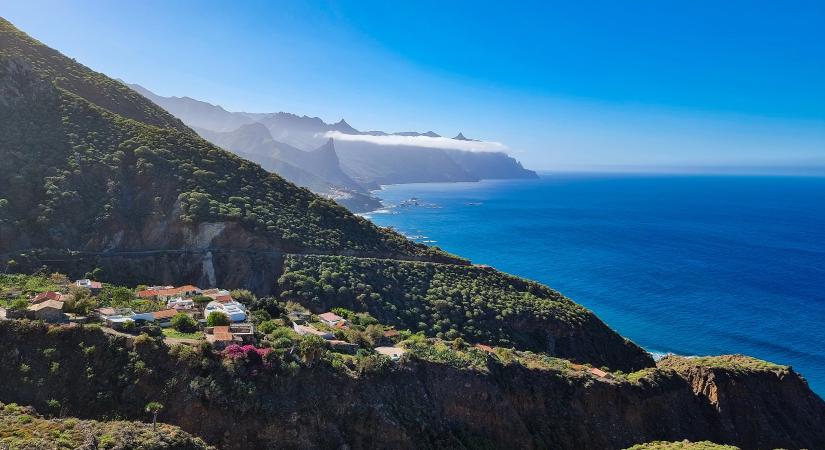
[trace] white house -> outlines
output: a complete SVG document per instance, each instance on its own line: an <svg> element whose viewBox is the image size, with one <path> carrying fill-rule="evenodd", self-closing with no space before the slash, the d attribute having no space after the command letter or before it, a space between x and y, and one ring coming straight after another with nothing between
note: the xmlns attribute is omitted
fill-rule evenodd
<svg viewBox="0 0 825 450"><path fill-rule="evenodd" d="M167 308L171 309L182 310L190 310L194 309L195 303L194 305L194 300L180 297L175 297L167 300Z"/></svg>
<svg viewBox="0 0 825 450"><path fill-rule="evenodd" d="M99 308L97 312L101 320L108 326L112 328L118 328L129 321L133 323L138 321L151 322L156 321L152 312L135 313L131 308Z"/></svg>
<svg viewBox="0 0 825 450"><path fill-rule="evenodd" d="M213 312L220 312L228 316L231 322L244 322L247 317L246 309L239 303L233 300L224 303L217 301L209 302L206 307L204 315L208 318L209 314Z"/></svg>
<svg viewBox="0 0 825 450"><path fill-rule="evenodd" d="M75 281L75 285L79 287L88 289L93 293L91 294L96 294L100 292L102 288L102 282L93 281L89 279L80 279Z"/></svg>

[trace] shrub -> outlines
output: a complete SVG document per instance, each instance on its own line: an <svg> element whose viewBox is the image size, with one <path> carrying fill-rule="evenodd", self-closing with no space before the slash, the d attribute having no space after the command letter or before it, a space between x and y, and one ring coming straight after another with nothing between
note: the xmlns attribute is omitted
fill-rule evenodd
<svg viewBox="0 0 825 450"><path fill-rule="evenodd" d="M273 320L270 320L259 323L258 330L261 334L267 335L279 328L279 324Z"/></svg>
<svg viewBox="0 0 825 450"><path fill-rule="evenodd" d="M197 295L192 298L192 299L195 304L201 307L203 307L207 304L213 300L212 298L204 295Z"/></svg>
<svg viewBox="0 0 825 450"><path fill-rule="evenodd" d="M18 299L11 303L11 304L8 309L15 310L24 310L29 306L29 302L27 300L23 299Z"/></svg>
<svg viewBox="0 0 825 450"><path fill-rule="evenodd" d="M49 410L52 415L57 416L60 412L62 404L58 400L54 399L49 399L46 403L47 409Z"/></svg>
<svg viewBox="0 0 825 450"><path fill-rule="evenodd" d="M171 322L174 329L182 333L191 333L197 331L198 327L197 322L193 318L186 314L182 313L179 313L172 317Z"/></svg>
<svg viewBox="0 0 825 450"><path fill-rule="evenodd" d="M357 366L359 373L363 374L372 373L381 373L390 369L392 365L391 361L387 356L377 354L363 356L357 359Z"/></svg>
<svg viewBox="0 0 825 450"><path fill-rule="evenodd" d="M304 362L307 366L311 366L322 358L326 350L326 341L318 336L310 335L305 335L301 340L298 346L298 351Z"/></svg>
<svg viewBox="0 0 825 450"><path fill-rule="evenodd" d="M211 327L218 326L225 326L230 324L229 318L226 314L217 311L213 311L208 315L207 320L207 326Z"/></svg>
<svg viewBox="0 0 825 450"><path fill-rule="evenodd" d="M237 289L230 292L233 299L239 302L244 304L248 304L253 302L257 300L256 296L250 291L245 289Z"/></svg>

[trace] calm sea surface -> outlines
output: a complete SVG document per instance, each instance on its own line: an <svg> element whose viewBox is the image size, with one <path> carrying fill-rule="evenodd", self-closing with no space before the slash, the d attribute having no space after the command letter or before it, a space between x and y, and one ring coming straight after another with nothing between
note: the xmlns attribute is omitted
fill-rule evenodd
<svg viewBox="0 0 825 450"><path fill-rule="evenodd" d="M543 174L540 180L444 184L389 185L376 194L392 207L366 215L379 225L393 227L412 238L511 273L541 281L594 311L614 329L655 353L671 352L686 355L742 353L795 367L821 396L825 395L825 178L803 177L658 176ZM397 206L415 196L419 205Z"/></svg>

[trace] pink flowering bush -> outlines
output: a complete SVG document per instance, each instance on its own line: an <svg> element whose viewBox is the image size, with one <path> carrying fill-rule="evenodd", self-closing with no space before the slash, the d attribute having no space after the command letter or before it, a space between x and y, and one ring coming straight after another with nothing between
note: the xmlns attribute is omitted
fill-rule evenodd
<svg viewBox="0 0 825 450"><path fill-rule="evenodd" d="M257 348L253 345L249 345L249 344L241 346L236 344L228 345L223 352L224 357L234 360L244 359L248 366L269 365L269 358L266 357L271 353L271 348Z"/></svg>

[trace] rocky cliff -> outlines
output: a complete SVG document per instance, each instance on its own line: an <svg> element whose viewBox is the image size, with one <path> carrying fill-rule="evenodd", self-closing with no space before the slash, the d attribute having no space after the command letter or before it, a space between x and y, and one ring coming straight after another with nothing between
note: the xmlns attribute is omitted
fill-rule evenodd
<svg viewBox="0 0 825 450"><path fill-rule="evenodd" d="M596 377L585 371L532 368L490 357L484 369L465 369L414 358L394 369L354 376L320 363L288 371L263 368L229 375L230 364L192 351L172 351L154 341L143 339L129 345L122 338L111 340L97 330L78 328L53 328L22 322L0 322L0 355L6 363L0 367L0 396L8 401L39 406L57 398L70 414L91 418L105 416L140 417L144 403L158 400L166 406L159 419L178 426L222 448L585 448L618 449L649 441L708 441L736 445L744 449L783 448L824 448L825 430L821 426L825 405L790 368L742 370L738 367L714 367L713 362L670 358L658 367L627 375L615 374L610 379Z"/></svg>

